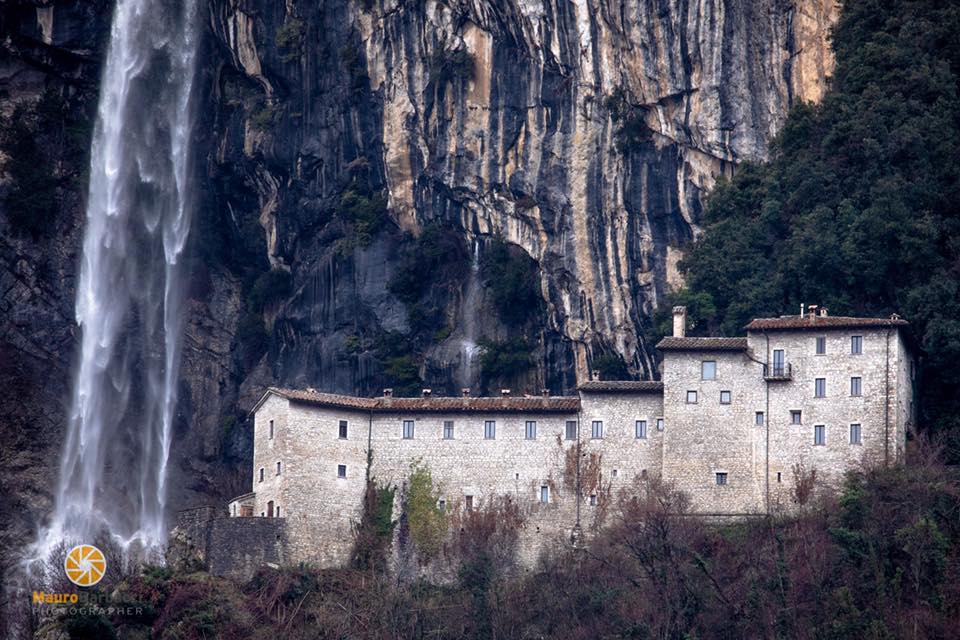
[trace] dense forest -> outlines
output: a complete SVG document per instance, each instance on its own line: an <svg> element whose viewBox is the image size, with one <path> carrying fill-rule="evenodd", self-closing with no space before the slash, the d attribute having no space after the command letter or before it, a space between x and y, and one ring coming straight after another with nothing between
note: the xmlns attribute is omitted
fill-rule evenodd
<svg viewBox="0 0 960 640"><path fill-rule="evenodd" d="M675 296L689 305L698 329L738 335L752 317L776 316L805 302L827 305L833 314L886 316L896 312L909 320L922 348L920 427L946 434L950 441L948 459L960 461L960 397L955 393L960 377L960 211L960 4L947 1L854 0L846 2L832 39L838 61L830 89L820 104L797 106L773 145L770 163L742 166L732 180L721 184L711 196L701 237L682 264L688 287Z"/></svg>

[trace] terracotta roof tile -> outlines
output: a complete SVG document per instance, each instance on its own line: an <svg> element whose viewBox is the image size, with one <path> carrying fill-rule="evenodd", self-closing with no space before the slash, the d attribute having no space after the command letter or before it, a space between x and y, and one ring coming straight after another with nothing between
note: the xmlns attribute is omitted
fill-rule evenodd
<svg viewBox="0 0 960 640"><path fill-rule="evenodd" d="M742 337L664 337L656 347L661 350L702 351L741 351L747 349L747 339Z"/></svg>
<svg viewBox="0 0 960 640"><path fill-rule="evenodd" d="M577 412L580 407L579 397L555 396L450 397L407 398L399 397L389 397L367 398L305 390L296 390L270 387L264 397L273 393L297 402L318 406L366 410L377 412L419 411L434 412L506 412L523 411L546 412ZM261 399L254 411L263 401Z"/></svg>
<svg viewBox="0 0 960 640"><path fill-rule="evenodd" d="M660 381L620 381L589 381L579 386L580 391L591 392L623 393L638 392L645 392L662 393L664 384Z"/></svg>
<svg viewBox="0 0 960 640"><path fill-rule="evenodd" d="M908 322L899 317L883 318L870 318L835 316L784 316L777 318L761 318L752 320L745 328L749 330L806 330L832 328L879 328L909 326Z"/></svg>
<svg viewBox="0 0 960 640"><path fill-rule="evenodd" d="M272 387L267 391L295 401L320 406L328 406L358 409L371 409L376 406L377 400L368 398L320 392L311 390L297 390Z"/></svg>

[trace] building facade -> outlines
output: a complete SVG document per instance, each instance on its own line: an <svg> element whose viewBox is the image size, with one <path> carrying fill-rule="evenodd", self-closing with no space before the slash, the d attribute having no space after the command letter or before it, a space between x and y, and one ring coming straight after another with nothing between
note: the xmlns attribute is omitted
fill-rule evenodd
<svg viewBox="0 0 960 640"><path fill-rule="evenodd" d="M362 398L309 391L269 388L254 409L253 491L229 503L230 516L284 517L289 559L336 567L349 559L368 479L402 488L414 463L430 468L444 511L478 509L502 496L509 496L525 518L519 548L521 560L531 564L544 544L602 527L612 499L645 479L660 478L687 494L691 512L707 516L759 516L791 508L807 483L819 490L836 486L845 471L862 466L898 464L903 459L906 434L914 419L913 356L908 324L899 318L832 317L816 306L798 316L758 319L747 325L745 338L686 337L686 311L674 308L674 335L661 341L662 381L589 381L579 387L577 396L512 395L506 390L498 397L433 397L427 389L420 398L394 398L388 389L381 398Z"/></svg>

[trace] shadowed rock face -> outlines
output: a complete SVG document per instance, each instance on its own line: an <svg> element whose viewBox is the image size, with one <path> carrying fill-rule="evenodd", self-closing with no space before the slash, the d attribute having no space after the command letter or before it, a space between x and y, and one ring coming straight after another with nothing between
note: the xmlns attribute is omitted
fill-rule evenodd
<svg viewBox="0 0 960 640"><path fill-rule="evenodd" d="M208 0L195 150L201 201L193 233L194 279L184 345L171 503L177 507L245 491L250 440L244 413L268 383L371 395L393 382L376 341L414 331L413 364L435 393L456 393L477 368L464 365L465 342L519 338L533 345L530 369L508 379L472 380L471 387L571 390L599 354L617 354L637 377L655 377L652 352L641 336L653 308L679 279L676 264L696 232L705 193L741 160L761 158L793 102L819 99L833 63L826 37L837 10L832 0L553 2L464 2ZM73 290L83 212L84 159L65 158L65 136L38 137L42 152L58 173L56 230L40 242L10 233L5 200L0 202L0 394L4 431L37 428L43 437L4 442L0 480L15 498L8 511L17 515L2 546L21 538L50 506L46 479L54 476L74 356ZM34 104L48 89L65 98L65 112L80 124L93 117L110 4L58 0L18 6L0 26L6 61L0 65L1 111L8 115L15 104ZM420 304L427 324L388 288L414 238L438 222L455 231L481 261L497 235L536 260L543 313L521 326L501 319L488 282L470 292L470 277L433 288ZM341 212L341 194L357 179L387 199L387 219L360 242L357 223ZM291 273L290 291L253 311L248 301L249 281L271 267ZM264 348L250 349L249 327L265 328Z"/></svg>

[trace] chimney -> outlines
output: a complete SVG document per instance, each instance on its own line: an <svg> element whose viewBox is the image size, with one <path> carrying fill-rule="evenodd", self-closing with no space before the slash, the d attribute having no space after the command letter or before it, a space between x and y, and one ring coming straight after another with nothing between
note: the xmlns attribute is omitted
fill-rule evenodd
<svg viewBox="0 0 960 640"><path fill-rule="evenodd" d="M509 397L511 394L511 390L509 389L501 389L500 393L502 397Z"/></svg>
<svg viewBox="0 0 960 640"><path fill-rule="evenodd" d="M393 396L393 389L391 388L384 388L383 391L383 396L388 398Z"/></svg>
<svg viewBox="0 0 960 640"><path fill-rule="evenodd" d="M307 391L311 393L317 393L317 391L315 388L311 387L307 387L306 390Z"/></svg>
<svg viewBox="0 0 960 640"><path fill-rule="evenodd" d="M594 381L599 381L600 379L600 371L595 369L591 371L591 380Z"/></svg>
<svg viewBox="0 0 960 640"><path fill-rule="evenodd" d="M549 389L545 388L541 389L541 395L545 397L549 397L550 393Z"/></svg>
<svg viewBox="0 0 960 640"><path fill-rule="evenodd" d="M463 397L467 397L470 396L471 389L468 387L464 387L461 389L461 393Z"/></svg>
<svg viewBox="0 0 960 640"><path fill-rule="evenodd" d="M805 305L806 304L802 303L800 305L800 318L803 318L805 314Z"/></svg>
<svg viewBox="0 0 960 640"><path fill-rule="evenodd" d="M819 311L818 315L821 317L827 317L828 315L828 308L823 306L821 306L820 308L819 306Z"/></svg>
<svg viewBox="0 0 960 640"><path fill-rule="evenodd" d="M432 389L426 388L421 390L421 395L423 398L427 398L431 397L432 393Z"/></svg>
<svg viewBox="0 0 960 640"><path fill-rule="evenodd" d="M818 315L817 313L818 305L812 304L810 305L809 305L807 310L808 312L808 317L812 319L813 319Z"/></svg>
<svg viewBox="0 0 960 640"><path fill-rule="evenodd" d="M673 337L685 337L686 323L687 311L685 306L675 306L673 309Z"/></svg>

